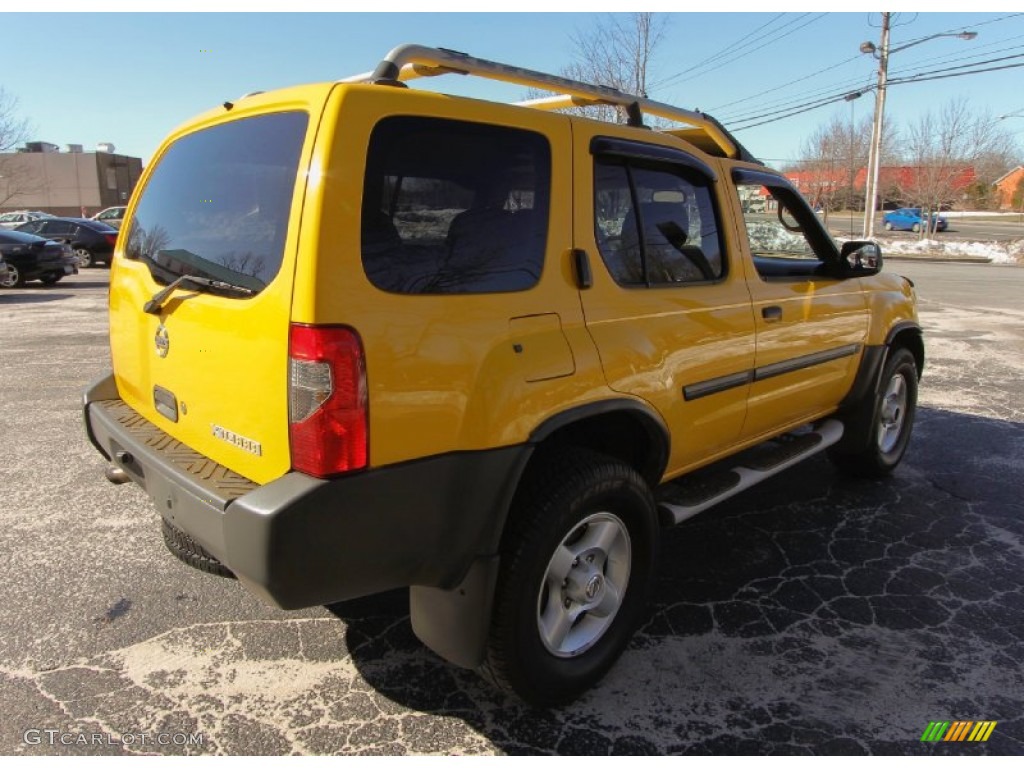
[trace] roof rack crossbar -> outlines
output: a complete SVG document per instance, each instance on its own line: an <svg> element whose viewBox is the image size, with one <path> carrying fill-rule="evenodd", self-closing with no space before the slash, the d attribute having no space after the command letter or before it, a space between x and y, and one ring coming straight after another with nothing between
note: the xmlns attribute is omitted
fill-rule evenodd
<svg viewBox="0 0 1024 768"><path fill-rule="evenodd" d="M628 108L634 103L644 113L680 122L703 130L728 157L734 158L742 154L736 142L718 122L698 111L687 110L609 87L581 82L559 76L473 57L461 52L413 44L405 44L392 49L373 71L359 74L339 81L350 83L396 83L422 77L449 74L472 75L555 92L557 96L544 99L521 101L518 105L547 110L555 110L568 107L604 104Z"/></svg>

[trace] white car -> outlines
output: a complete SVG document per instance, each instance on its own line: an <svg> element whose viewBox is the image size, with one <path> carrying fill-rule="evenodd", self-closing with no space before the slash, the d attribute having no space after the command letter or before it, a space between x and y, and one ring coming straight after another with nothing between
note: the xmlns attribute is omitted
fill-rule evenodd
<svg viewBox="0 0 1024 768"><path fill-rule="evenodd" d="M126 206L115 206L103 210L91 217L94 220L100 221L112 227L119 229L126 211Z"/></svg>
<svg viewBox="0 0 1024 768"><path fill-rule="evenodd" d="M38 211L17 211L0 214L0 228L13 229L28 222L43 218L52 218L51 214Z"/></svg>

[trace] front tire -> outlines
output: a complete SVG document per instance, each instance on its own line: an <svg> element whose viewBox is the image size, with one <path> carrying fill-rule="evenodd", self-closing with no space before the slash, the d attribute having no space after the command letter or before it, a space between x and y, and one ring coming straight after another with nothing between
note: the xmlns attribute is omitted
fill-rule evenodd
<svg viewBox="0 0 1024 768"><path fill-rule="evenodd" d="M625 649L643 613L655 574L658 528L654 501L649 486L633 468L613 458L581 449L570 449L538 459L516 498L502 545L502 557L487 655L481 674L536 706L552 706L572 701L601 679Z"/></svg>
<svg viewBox="0 0 1024 768"><path fill-rule="evenodd" d="M912 231L915 233L919 233L921 230L921 226L918 222L912 226Z"/></svg>
<svg viewBox="0 0 1024 768"><path fill-rule="evenodd" d="M859 406L846 420L846 426L856 434L865 433L868 437L864 445L853 451L831 451L830 456L841 472L856 477L881 478L891 473L902 460L910 440L916 411L918 387L918 371L914 355L905 348L894 348L890 353L883 370L879 390L872 398Z"/></svg>
<svg viewBox="0 0 1024 768"><path fill-rule="evenodd" d="M894 230L894 225L890 222L885 222L884 226L885 230L890 231Z"/></svg>
<svg viewBox="0 0 1024 768"><path fill-rule="evenodd" d="M9 263L6 276L0 282L0 287L7 288L20 288L26 283L24 276L17 267Z"/></svg>

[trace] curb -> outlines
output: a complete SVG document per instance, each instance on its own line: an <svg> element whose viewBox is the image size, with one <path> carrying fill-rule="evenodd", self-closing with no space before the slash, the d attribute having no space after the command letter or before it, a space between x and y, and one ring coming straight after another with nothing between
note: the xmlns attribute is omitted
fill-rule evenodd
<svg viewBox="0 0 1024 768"><path fill-rule="evenodd" d="M992 263L992 258L981 256L951 256L935 253L909 254L905 253L886 253L883 248L883 260L887 262L892 261L920 261L936 263L981 264L987 264Z"/></svg>

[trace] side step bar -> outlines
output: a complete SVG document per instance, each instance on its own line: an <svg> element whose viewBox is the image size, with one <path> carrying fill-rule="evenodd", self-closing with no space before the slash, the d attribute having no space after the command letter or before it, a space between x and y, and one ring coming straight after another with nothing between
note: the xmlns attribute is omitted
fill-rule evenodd
<svg viewBox="0 0 1024 768"><path fill-rule="evenodd" d="M735 464L729 468L700 472L666 484L658 490L658 508L663 521L668 524L677 524L779 473L838 442L842 437L844 428L840 421L832 419L823 422L816 428L786 434L734 457Z"/></svg>

